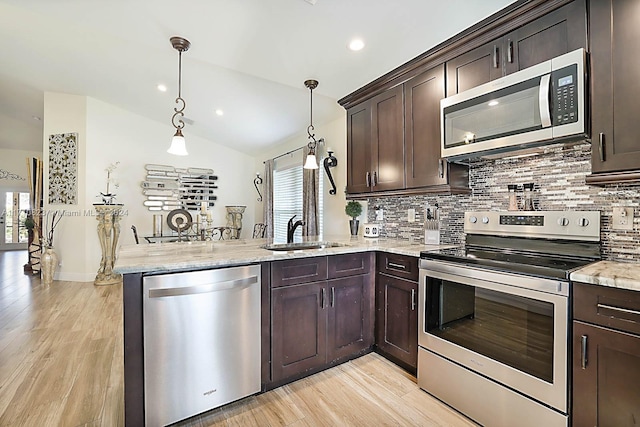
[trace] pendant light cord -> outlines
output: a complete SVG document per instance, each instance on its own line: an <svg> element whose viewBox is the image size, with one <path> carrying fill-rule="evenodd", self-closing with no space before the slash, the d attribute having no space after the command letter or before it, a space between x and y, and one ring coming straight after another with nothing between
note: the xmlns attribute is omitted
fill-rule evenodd
<svg viewBox="0 0 640 427"><path fill-rule="evenodd" d="M313 121L313 87L310 87L310 124L308 128L308 136L310 140L309 145L309 149L313 151L315 149L317 142L315 138L315 134L312 134L311 131L314 130Z"/></svg>
<svg viewBox="0 0 640 427"><path fill-rule="evenodd" d="M181 58L183 49L178 49L179 53L179 67L178 90L178 96L175 101L176 104L181 104L180 108L174 106L174 114L172 118L172 124L177 130L181 130L185 125L182 119L184 116L184 110L186 106L186 102L184 100L181 96Z"/></svg>

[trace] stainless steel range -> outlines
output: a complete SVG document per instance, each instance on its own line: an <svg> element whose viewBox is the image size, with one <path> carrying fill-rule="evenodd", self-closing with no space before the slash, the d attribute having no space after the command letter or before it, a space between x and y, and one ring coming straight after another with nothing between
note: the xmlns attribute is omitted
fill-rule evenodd
<svg viewBox="0 0 640 427"><path fill-rule="evenodd" d="M469 212L465 214L466 247L422 253L420 263L418 385L481 424L495 426L567 426L569 422L569 300L570 290L569 275L573 270L600 259L600 214L596 211L568 212Z"/></svg>

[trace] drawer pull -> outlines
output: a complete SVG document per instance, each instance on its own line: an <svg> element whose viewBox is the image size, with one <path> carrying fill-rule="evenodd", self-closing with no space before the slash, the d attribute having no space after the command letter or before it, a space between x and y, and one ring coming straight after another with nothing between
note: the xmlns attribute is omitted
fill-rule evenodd
<svg viewBox="0 0 640 427"><path fill-rule="evenodd" d="M321 288L321 309L324 309L325 307L325 287Z"/></svg>
<svg viewBox="0 0 640 427"><path fill-rule="evenodd" d="M331 287L331 291L330 306L333 307L335 306L335 287Z"/></svg>
<svg viewBox="0 0 640 427"><path fill-rule="evenodd" d="M582 335L581 338L581 367L583 370L586 369L587 365L587 344L588 336L586 335Z"/></svg>
<svg viewBox="0 0 640 427"><path fill-rule="evenodd" d="M406 266L404 265L391 262L388 262L388 267L395 268L399 269L406 270Z"/></svg>
<svg viewBox="0 0 640 427"><path fill-rule="evenodd" d="M596 308L602 308L631 314L638 315L640 316L640 311L637 310L627 309L622 308L608 305L604 304L598 303Z"/></svg>
<svg viewBox="0 0 640 427"><path fill-rule="evenodd" d="M411 311L415 311L416 304L415 297L416 292L415 289L412 289L411 292Z"/></svg>
<svg viewBox="0 0 640 427"><path fill-rule="evenodd" d="M494 45L493 48L493 64L494 68L498 68L499 66L499 50L497 45Z"/></svg>

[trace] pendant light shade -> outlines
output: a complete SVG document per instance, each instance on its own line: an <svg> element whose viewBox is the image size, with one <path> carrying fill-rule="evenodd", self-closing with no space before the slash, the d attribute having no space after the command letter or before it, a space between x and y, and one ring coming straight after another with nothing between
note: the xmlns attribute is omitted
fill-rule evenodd
<svg viewBox="0 0 640 427"><path fill-rule="evenodd" d="M319 168L315 154L314 154L310 152L306 157L306 161L303 167L305 169L317 169Z"/></svg>
<svg viewBox="0 0 640 427"><path fill-rule="evenodd" d="M179 66L178 89L178 96L175 102L178 106L174 108L174 113L172 117L172 124L177 129L172 139L171 145L167 152L174 155L186 156L188 153L186 149L186 142L181 130L184 128L184 122L182 119L184 116L184 110L187 104L181 96L181 59L182 53L188 50L190 46L190 41L178 36L169 38L174 49L176 49L179 53Z"/></svg>
<svg viewBox="0 0 640 427"><path fill-rule="evenodd" d="M171 145L167 152L174 155L183 156L189 155L186 149L185 139L180 129L178 129L174 135L172 139Z"/></svg>
<svg viewBox="0 0 640 427"><path fill-rule="evenodd" d="M319 84L317 80L306 80L304 83L305 86L310 89L310 124L308 128L308 135L309 141L308 146L309 150L303 169L318 169L318 163L316 157L316 152L317 142L315 138L315 134L311 133L314 129L313 124L313 91Z"/></svg>

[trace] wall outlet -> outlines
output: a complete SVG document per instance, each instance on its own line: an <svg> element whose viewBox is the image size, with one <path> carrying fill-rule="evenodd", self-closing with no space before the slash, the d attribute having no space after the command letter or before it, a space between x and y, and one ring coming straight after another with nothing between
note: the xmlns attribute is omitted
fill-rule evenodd
<svg viewBox="0 0 640 427"><path fill-rule="evenodd" d="M384 217L383 210L381 207L380 209L376 209L375 212L376 217L376 221L382 221Z"/></svg>
<svg viewBox="0 0 640 427"><path fill-rule="evenodd" d="M633 230L634 209L631 207L614 207L613 210L612 225L612 229L617 230Z"/></svg>
<svg viewBox="0 0 640 427"><path fill-rule="evenodd" d="M407 211L408 218L408 222L410 222L411 223L416 221L416 213L414 208L409 208Z"/></svg>

